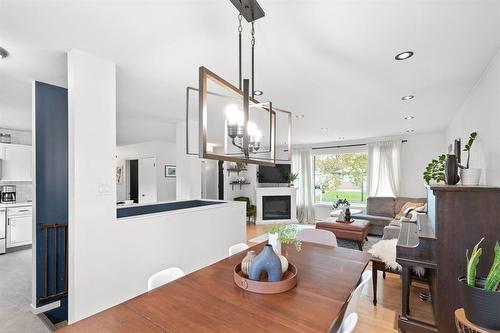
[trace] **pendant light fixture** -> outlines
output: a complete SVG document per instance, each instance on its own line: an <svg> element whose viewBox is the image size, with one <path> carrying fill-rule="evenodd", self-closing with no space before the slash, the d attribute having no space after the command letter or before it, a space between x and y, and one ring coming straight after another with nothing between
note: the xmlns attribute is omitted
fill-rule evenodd
<svg viewBox="0 0 500 333"><path fill-rule="evenodd" d="M203 158L264 165L273 165L278 161L290 162L291 158L291 113L274 107L271 101L261 103L254 98L258 95L262 95L262 91L255 91L255 20L264 17L265 13L256 0L230 0L238 10L238 88L205 67L199 67L199 88L188 88L187 93L186 127L187 153L189 153L191 123L194 117L190 112L190 92L198 91L198 157ZM251 80L243 79L242 60L243 28L242 23L243 17L251 26ZM281 146L275 143L280 142Z"/></svg>

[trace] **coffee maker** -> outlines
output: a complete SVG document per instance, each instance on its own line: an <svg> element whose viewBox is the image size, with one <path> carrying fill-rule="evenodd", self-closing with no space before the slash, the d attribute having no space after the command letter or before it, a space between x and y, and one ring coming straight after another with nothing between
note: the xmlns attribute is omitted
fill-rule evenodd
<svg viewBox="0 0 500 333"><path fill-rule="evenodd" d="M4 185L0 187L1 195L0 199L2 203L14 203L16 200L16 186L14 185Z"/></svg>

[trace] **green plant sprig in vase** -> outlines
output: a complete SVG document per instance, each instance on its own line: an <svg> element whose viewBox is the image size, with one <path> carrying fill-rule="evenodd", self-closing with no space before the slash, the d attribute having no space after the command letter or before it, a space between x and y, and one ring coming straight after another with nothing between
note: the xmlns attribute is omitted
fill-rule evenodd
<svg viewBox="0 0 500 333"><path fill-rule="evenodd" d="M301 250L301 241L297 239L298 229L294 225L288 224L273 224L266 229L269 234L278 234L278 238L281 244L293 244L298 252Z"/></svg>

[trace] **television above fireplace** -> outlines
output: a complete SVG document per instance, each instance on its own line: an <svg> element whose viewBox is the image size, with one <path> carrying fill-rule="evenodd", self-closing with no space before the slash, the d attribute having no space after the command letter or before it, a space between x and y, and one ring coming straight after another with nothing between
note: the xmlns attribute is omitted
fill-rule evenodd
<svg viewBox="0 0 500 333"><path fill-rule="evenodd" d="M291 164L277 164L273 167L267 166L259 166L258 173L258 179L259 183L288 183L289 179L288 177L291 170Z"/></svg>

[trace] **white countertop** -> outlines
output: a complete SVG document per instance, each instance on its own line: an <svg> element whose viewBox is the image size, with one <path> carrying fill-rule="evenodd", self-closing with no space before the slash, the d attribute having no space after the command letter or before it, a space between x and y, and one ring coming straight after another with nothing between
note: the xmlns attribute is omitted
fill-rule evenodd
<svg viewBox="0 0 500 333"><path fill-rule="evenodd" d="M18 207L31 206L32 206L32 202L16 202L14 203L0 203L0 208Z"/></svg>

